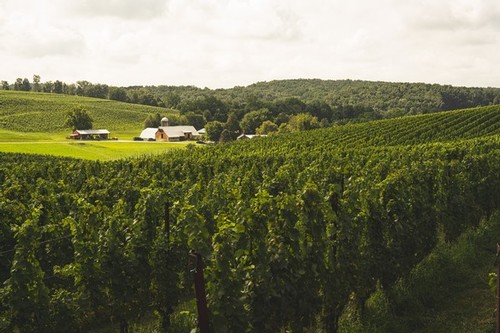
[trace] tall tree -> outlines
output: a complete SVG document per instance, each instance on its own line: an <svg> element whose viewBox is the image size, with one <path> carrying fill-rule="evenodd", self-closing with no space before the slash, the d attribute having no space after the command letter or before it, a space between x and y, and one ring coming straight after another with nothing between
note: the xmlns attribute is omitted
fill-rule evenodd
<svg viewBox="0 0 500 333"><path fill-rule="evenodd" d="M111 87L109 90L109 98L112 100L120 101L125 102L128 100L127 93L127 92L124 88L120 87Z"/></svg>
<svg viewBox="0 0 500 333"><path fill-rule="evenodd" d="M43 84L43 92L50 93L52 93L54 89L54 83L52 81L48 81Z"/></svg>
<svg viewBox="0 0 500 333"><path fill-rule="evenodd" d="M10 87L7 81L2 80L1 82L2 86L2 89L5 90L9 90L10 88Z"/></svg>
<svg viewBox="0 0 500 333"><path fill-rule="evenodd" d="M264 108L256 111L252 111L244 115L243 119L242 119L240 124L242 129L244 133L249 134L255 133L257 128L265 121L271 119L271 114L268 109Z"/></svg>
<svg viewBox="0 0 500 333"><path fill-rule="evenodd" d="M33 75L33 91L35 92L39 92L41 91L40 80L41 79L40 75L35 75L37 74Z"/></svg>
<svg viewBox="0 0 500 333"><path fill-rule="evenodd" d="M235 140L241 132L240 125L236 116L234 113L231 113L228 118L227 121L224 126L224 129L228 131L229 133L229 137L233 140Z"/></svg>
<svg viewBox="0 0 500 333"><path fill-rule="evenodd" d="M72 110L67 113L65 125L72 128L73 131L77 129L91 129L93 120L87 112L82 106L77 106Z"/></svg>
<svg viewBox="0 0 500 333"><path fill-rule="evenodd" d="M58 94L62 94L63 92L63 82L58 80L57 79L54 83L54 92Z"/></svg>
<svg viewBox="0 0 500 333"><path fill-rule="evenodd" d="M204 127L206 123L206 121L203 115L192 112L189 112L185 114L188 124L193 126L197 129L200 129Z"/></svg>
<svg viewBox="0 0 500 333"><path fill-rule="evenodd" d="M23 79L21 78L17 78L14 84L14 90L18 90L16 91L22 90Z"/></svg>
<svg viewBox="0 0 500 333"><path fill-rule="evenodd" d="M22 85L21 90L24 91L31 91L31 85L28 79L26 78L24 78L22 82Z"/></svg>

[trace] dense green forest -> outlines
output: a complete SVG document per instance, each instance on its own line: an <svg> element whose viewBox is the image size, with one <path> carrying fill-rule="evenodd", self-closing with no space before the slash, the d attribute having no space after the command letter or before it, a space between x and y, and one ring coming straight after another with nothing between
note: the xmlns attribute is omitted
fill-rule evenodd
<svg viewBox="0 0 500 333"><path fill-rule="evenodd" d="M243 87L236 87L229 89L204 89L191 86L149 86L115 87L78 80L75 84L67 84L60 81L43 83L36 74L31 81L19 78L12 84L2 80L3 89L74 95L105 99L172 109L186 116L189 123L199 129L209 122L217 122L226 123L232 113L240 125L240 131L254 134L264 121L272 122L276 127L273 131L278 131L280 125L289 123L291 117L303 114L316 118L309 127L316 128L345 123L387 118L490 105L500 103L500 88L473 88L421 83L398 83L363 81L303 79L262 82ZM219 139L220 133L214 137ZM282 131L287 130L283 125Z"/></svg>
<svg viewBox="0 0 500 333"><path fill-rule="evenodd" d="M185 332L193 328L193 322L179 320L194 297L188 252L196 249L205 259L206 287L213 332L351 332L346 312L357 312L359 332L413 332L422 327L420 320L406 317L419 305L426 308L434 303L426 288L432 285L437 297L439 289L427 268L434 267L430 254L437 248L444 250L466 233L477 242L488 242L498 234L500 193L500 107L492 106L288 133L211 147L191 148L155 157L107 162L96 162L29 155L0 154L0 331L43 332L86 331L98 324L109 324L125 332L129 324L155 314L158 330L165 332ZM417 282L426 281L420 294L414 292Z"/></svg>

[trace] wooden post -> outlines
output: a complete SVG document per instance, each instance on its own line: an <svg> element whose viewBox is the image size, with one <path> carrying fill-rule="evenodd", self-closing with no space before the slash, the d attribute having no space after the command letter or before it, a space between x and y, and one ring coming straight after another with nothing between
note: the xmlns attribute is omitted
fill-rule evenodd
<svg viewBox="0 0 500 333"><path fill-rule="evenodd" d="M192 272L194 273L195 295L196 295L198 316L198 326L200 330L200 333L210 333L209 328L209 320L207 302L206 297L205 284L203 272L203 261L201 255L193 250L189 254L195 261L195 266Z"/></svg>
<svg viewBox="0 0 500 333"><path fill-rule="evenodd" d="M496 301L496 333L500 333L500 244L497 243L497 249L495 265L496 265L497 280Z"/></svg>

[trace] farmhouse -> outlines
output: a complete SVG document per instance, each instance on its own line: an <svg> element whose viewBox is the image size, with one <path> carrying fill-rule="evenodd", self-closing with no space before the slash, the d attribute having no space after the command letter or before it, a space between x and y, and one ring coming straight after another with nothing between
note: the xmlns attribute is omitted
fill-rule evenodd
<svg viewBox="0 0 500 333"><path fill-rule="evenodd" d="M168 126L168 118L164 117L161 121L161 126L157 128L146 128L141 132L140 137L144 140L167 141L178 141L189 140L194 139L199 136L198 131L192 126L187 125L181 126Z"/></svg>
<svg viewBox="0 0 500 333"><path fill-rule="evenodd" d="M97 130L75 130L71 136L70 137L71 139L82 140L105 140L109 139L110 132L108 130L104 129L99 129Z"/></svg>

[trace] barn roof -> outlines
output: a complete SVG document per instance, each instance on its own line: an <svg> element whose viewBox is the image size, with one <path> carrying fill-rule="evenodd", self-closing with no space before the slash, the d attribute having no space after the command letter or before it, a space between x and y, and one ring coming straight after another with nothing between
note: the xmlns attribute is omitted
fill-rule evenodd
<svg viewBox="0 0 500 333"><path fill-rule="evenodd" d="M161 129L166 133L169 138L182 137L187 133L191 133L194 136L198 136L199 134L197 130L192 126L168 126L164 127L159 127L159 129Z"/></svg>
<svg viewBox="0 0 500 333"><path fill-rule="evenodd" d="M199 134L197 130L192 126L164 126L166 127L150 128L146 128L141 132L140 137L144 139L155 139L156 134L158 130L162 130L170 138L179 138L184 137L186 133L191 133L192 136L198 136Z"/></svg>
<svg viewBox="0 0 500 333"><path fill-rule="evenodd" d="M158 128L146 128L141 132L140 137L143 139L155 139L155 135L158 130Z"/></svg>
<svg viewBox="0 0 500 333"><path fill-rule="evenodd" d="M81 135L97 135L106 134L110 134L110 132L108 130L104 129L99 129L97 130L75 130L75 132L80 134Z"/></svg>

